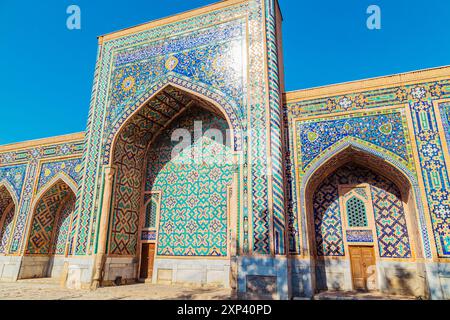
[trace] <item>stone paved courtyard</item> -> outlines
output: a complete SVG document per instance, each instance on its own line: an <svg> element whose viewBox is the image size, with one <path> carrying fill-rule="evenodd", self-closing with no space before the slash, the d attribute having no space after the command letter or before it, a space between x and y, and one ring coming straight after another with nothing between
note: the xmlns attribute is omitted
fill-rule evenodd
<svg viewBox="0 0 450 320"><path fill-rule="evenodd" d="M16 282L0 282L0 300L229 300L234 298L230 289L217 288L213 287L190 287L178 285L165 285L145 284L141 283L128 285L100 288L94 291L86 290L71 290L61 287L58 282L51 279L31 279L29 280L20 280ZM413 300L418 298L408 296L391 296L378 293L338 292L331 292L323 292L315 295L313 300Z"/></svg>
<svg viewBox="0 0 450 320"><path fill-rule="evenodd" d="M138 284L100 288L94 291L84 290L71 290L60 287L58 283L47 279L37 279L35 280L22 280L15 282L0 282L0 300L191 300L225 300L231 298L231 290L220 288L209 288L201 287L195 288L191 287L145 284Z"/></svg>

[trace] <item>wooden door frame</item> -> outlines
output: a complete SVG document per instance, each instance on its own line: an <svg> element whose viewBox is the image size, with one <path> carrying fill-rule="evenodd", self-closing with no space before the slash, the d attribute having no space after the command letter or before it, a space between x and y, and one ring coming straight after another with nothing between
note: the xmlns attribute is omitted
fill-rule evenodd
<svg viewBox="0 0 450 320"><path fill-rule="evenodd" d="M149 264L147 264L147 277L145 278L141 277L142 271L143 271L142 266L142 255L143 249L146 245L148 249L147 255L149 256L147 257L149 260L150 256L150 253L149 255L150 249L150 248L153 244L153 264L151 270L153 276L154 262L156 254L156 243L154 242L146 242L141 244L140 259L139 275L138 276L139 280L144 280L142 281L149 282L147 281L152 280L153 277L149 277L150 267L149 269Z"/></svg>
<svg viewBox="0 0 450 320"><path fill-rule="evenodd" d="M379 266L377 262L380 260L375 221L375 217L373 209L373 200L371 192L371 185L367 183L360 183L358 184L338 184L338 190L339 202L342 225L342 235L343 237L344 249L348 254L347 260L349 264L351 280L351 286L352 290L355 290L350 252L350 247L372 247L374 251L374 259L376 275L376 291L380 290L379 286L380 282L379 278L380 274ZM365 188L368 199L364 201L366 208L366 212L368 227L349 227L348 222L344 199L345 194L343 189L353 189L356 188ZM348 242L346 231L348 230L370 230L372 235L372 242Z"/></svg>
<svg viewBox="0 0 450 320"><path fill-rule="evenodd" d="M137 253L138 257L137 274L137 278L139 281L144 280L154 283L153 279L141 279L140 274L141 276L142 256L142 250L143 244L155 244L155 251L154 255L156 260L158 245L158 238L159 228L160 214L162 202L162 191L143 191L141 198L141 207L139 220L138 225L138 251ZM151 197L147 202L144 201L146 194L150 195L157 194L159 199L158 204L156 215L155 228L155 240L142 240L142 232L144 229L145 218L146 212L146 205L151 201ZM143 185L145 186L145 182Z"/></svg>
<svg viewBox="0 0 450 320"><path fill-rule="evenodd" d="M349 253L350 269L352 288L353 291L356 291L355 286L353 274L352 262L351 257L351 253L350 248L353 247L361 248L363 247L372 248L373 254L373 258L375 265L375 269L377 273L376 276L376 288L372 290L371 291L368 287L366 292L371 292L378 291L380 290L378 284L379 283L378 278L378 271L377 262L374 245L363 245L357 244L355 245L351 245L347 248L349 248L348 253ZM368 279L369 278L365 279L368 280Z"/></svg>

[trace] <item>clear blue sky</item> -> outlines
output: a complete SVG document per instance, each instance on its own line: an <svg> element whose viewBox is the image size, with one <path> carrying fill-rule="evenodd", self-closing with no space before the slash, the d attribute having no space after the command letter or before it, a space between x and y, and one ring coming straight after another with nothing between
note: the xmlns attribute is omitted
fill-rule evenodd
<svg viewBox="0 0 450 320"><path fill-rule="evenodd" d="M0 0L0 144L83 131L86 126L97 46L96 36L215 2L204 0L44 0L40 1L22 0ZM284 18L284 52L287 90L293 90L450 64L450 1L446 0L280 0ZM82 11L82 30L70 32L66 27L66 8L71 4L78 4ZM382 30L371 31L366 28L366 8L371 4L380 5L382 12Z"/></svg>

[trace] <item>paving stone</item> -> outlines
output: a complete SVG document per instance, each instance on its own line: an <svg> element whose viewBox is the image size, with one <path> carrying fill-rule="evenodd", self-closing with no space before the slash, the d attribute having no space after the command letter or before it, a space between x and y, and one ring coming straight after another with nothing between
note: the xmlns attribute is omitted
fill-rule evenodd
<svg viewBox="0 0 450 320"><path fill-rule="evenodd" d="M183 299L202 300L218 299L222 300L231 299L231 290L227 289L210 287L192 288L182 286L170 285L137 284L112 287L103 287L94 291L86 290L72 290L63 288L56 282L49 280L36 279L34 280L21 280L16 282L0 283L0 300L185 300Z"/></svg>

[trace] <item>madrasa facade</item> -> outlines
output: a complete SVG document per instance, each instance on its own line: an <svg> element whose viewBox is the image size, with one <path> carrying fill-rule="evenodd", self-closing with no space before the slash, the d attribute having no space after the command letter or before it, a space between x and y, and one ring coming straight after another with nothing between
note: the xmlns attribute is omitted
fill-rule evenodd
<svg viewBox="0 0 450 320"><path fill-rule="evenodd" d="M200 286L219 286L232 289L242 298L310 298L321 291L373 291L385 295L403 295L434 299L450 299L450 126L450 66L290 92L285 92L281 34L281 13L275 0L229 0L99 37L93 88L86 132L0 146L0 281L51 277L70 289L94 289L100 286L126 285L138 282Z"/></svg>

